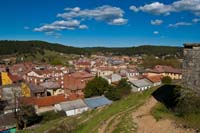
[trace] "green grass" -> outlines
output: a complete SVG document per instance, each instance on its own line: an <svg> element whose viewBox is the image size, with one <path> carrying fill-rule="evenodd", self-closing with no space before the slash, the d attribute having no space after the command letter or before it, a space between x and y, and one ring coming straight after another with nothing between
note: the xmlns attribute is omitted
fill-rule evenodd
<svg viewBox="0 0 200 133"><path fill-rule="evenodd" d="M19 56L20 58L23 57L24 59L24 61L35 61L40 63L43 62L41 63L45 63L53 65L59 64L57 65L63 65L68 66L68 60L72 59L73 57L73 55L62 54L58 52L48 50L44 50L44 53L42 54L38 52L34 54L25 54L25 55L23 54Z"/></svg>
<svg viewBox="0 0 200 133"><path fill-rule="evenodd" d="M157 103L156 106L155 105L151 111L152 114L157 121L161 119L168 118L173 116L171 112L170 114L170 112L163 104L159 103Z"/></svg>
<svg viewBox="0 0 200 133"><path fill-rule="evenodd" d="M169 110L162 104L160 103L158 103L151 111L152 114L156 120L165 119L171 119L175 120L178 124L181 124L187 127L193 128L196 129L200 129L200 114L188 114L184 116L180 116Z"/></svg>
<svg viewBox="0 0 200 133"><path fill-rule="evenodd" d="M63 116L60 114L53 111L51 111L43 113L39 116L42 116L42 121L40 122L38 127L36 131L35 129L33 130L28 129L20 131L18 131L23 133L36 132L42 132L49 129L49 127L53 127L58 125L60 120L63 119Z"/></svg>
<svg viewBox="0 0 200 133"><path fill-rule="evenodd" d="M131 114L133 113L129 113L127 114L123 114L125 115L121 116L121 120L119 122L116 126L114 130L113 129L113 133L125 133L136 132L137 128L137 125L133 122L132 115Z"/></svg>
<svg viewBox="0 0 200 133"><path fill-rule="evenodd" d="M48 111L50 112L46 112L42 114L41 113L42 119L41 123L46 123L52 120L58 119L63 117L64 115L63 113L62 115L59 113L57 113L53 111Z"/></svg>
<svg viewBox="0 0 200 133"><path fill-rule="evenodd" d="M49 131L53 131L58 133L64 131L65 129L66 128L75 123L77 124L75 130L73 130L73 133L87 133L91 132L94 133L98 131L99 127L101 127L102 123L103 123L110 118L114 118L113 119L108 125L108 129L110 124L113 124L111 122L116 120L116 118L118 122L115 124L117 124L114 130L114 132L118 133L121 132L127 133L131 131L132 130L136 130L136 126L133 122L131 118L131 115L133 111L137 109L140 105L144 104L147 99L151 96L151 93L156 89L154 88L148 90L141 93L131 93L128 97L124 98L121 100L114 102L110 105L105 107L93 110L74 117L53 117L51 118L55 120L52 120L48 117L43 117L46 119L41 123L39 124L41 125L33 130L25 130L22 132L32 132L36 133L41 132L41 133L48 130ZM116 117L120 115L121 116L120 118ZM64 129L60 131L61 128Z"/></svg>
<svg viewBox="0 0 200 133"><path fill-rule="evenodd" d="M150 96L154 89L150 89L142 93L133 93L126 98L123 99L119 101L114 102L113 104L106 108L100 111L94 115L93 114L92 112L91 115L93 115L93 117L89 119L89 120L82 124L77 128L76 132L87 133L91 131L96 133L101 124L102 123L111 117L117 114L122 112L122 114L127 114L127 111L131 110L131 111L135 110L138 106L144 103ZM122 122L126 120L127 119L121 119ZM95 110L94 112L96 112Z"/></svg>
<svg viewBox="0 0 200 133"><path fill-rule="evenodd" d="M191 127L195 128L200 129L200 114L191 114L187 115L179 119L183 122L183 124L188 126Z"/></svg>

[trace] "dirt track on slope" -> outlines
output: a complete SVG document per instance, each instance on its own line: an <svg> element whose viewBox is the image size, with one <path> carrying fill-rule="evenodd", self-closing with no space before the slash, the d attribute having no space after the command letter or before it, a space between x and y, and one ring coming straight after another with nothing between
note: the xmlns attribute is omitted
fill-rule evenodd
<svg viewBox="0 0 200 133"><path fill-rule="evenodd" d="M140 133L196 133L193 130L189 129L181 128L176 126L175 122L173 120L165 119L164 119L157 121L154 118L151 114L150 112L152 108L156 105L157 102L152 96L145 104L140 107L132 114L133 116L133 120L137 125L137 132Z"/></svg>

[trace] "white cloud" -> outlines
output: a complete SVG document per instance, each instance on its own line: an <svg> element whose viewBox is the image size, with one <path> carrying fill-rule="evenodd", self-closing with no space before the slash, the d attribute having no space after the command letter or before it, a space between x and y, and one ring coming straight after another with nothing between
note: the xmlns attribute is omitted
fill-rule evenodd
<svg viewBox="0 0 200 133"><path fill-rule="evenodd" d="M57 14L57 17L60 17L67 20L76 18L87 19L94 19L98 21L104 21L109 24L112 24L113 21L118 19L122 19L126 20L122 17L124 16L124 12L121 8L117 7L113 7L108 5L104 5L93 9L85 9L81 10L80 7L78 10L78 7L75 11L74 8L67 8L66 12L59 14ZM124 24L126 23L121 23Z"/></svg>
<svg viewBox="0 0 200 133"><path fill-rule="evenodd" d="M79 28L80 24L80 21L76 20L68 20L66 21L62 20L60 21L56 21L50 24L46 24L38 28L35 28L34 31L41 32L49 32L53 31L68 30L73 30Z"/></svg>
<svg viewBox="0 0 200 133"><path fill-rule="evenodd" d="M157 20L151 20L151 24L154 25L161 25L163 22L163 20L155 19Z"/></svg>
<svg viewBox="0 0 200 133"><path fill-rule="evenodd" d="M68 11L72 11L76 12L80 11L80 7L76 7L72 8L65 8L64 10Z"/></svg>
<svg viewBox="0 0 200 133"><path fill-rule="evenodd" d="M115 19L111 22L108 24L115 25L122 25L127 23L129 21L126 19L122 18L119 18Z"/></svg>
<svg viewBox="0 0 200 133"><path fill-rule="evenodd" d="M177 1L176 1L170 4L166 4L158 2L154 2L150 4L145 4L144 6L136 7L134 8L141 11L150 13L158 15L168 15L172 12L176 12L187 11L194 13L195 15L200 16L200 0L179 0Z"/></svg>
<svg viewBox="0 0 200 133"><path fill-rule="evenodd" d="M195 18L191 21L195 23L196 23L200 22L200 18Z"/></svg>
<svg viewBox="0 0 200 133"><path fill-rule="evenodd" d="M159 31L154 31L153 34L155 34L155 35L159 34Z"/></svg>
<svg viewBox="0 0 200 133"><path fill-rule="evenodd" d="M135 12L138 12L140 10L135 6L133 5L129 7L129 9Z"/></svg>
<svg viewBox="0 0 200 133"><path fill-rule="evenodd" d="M176 11L190 11L197 15L200 13L200 0L178 0L180 1L173 2L172 7L173 5L173 9L174 7Z"/></svg>
<svg viewBox="0 0 200 133"><path fill-rule="evenodd" d="M79 29L88 29L88 26L86 25L81 25L80 24Z"/></svg>
<svg viewBox="0 0 200 133"><path fill-rule="evenodd" d="M45 32L47 36L48 35L52 34L51 32L66 30L83 29L88 29L88 26L84 24L82 24L82 22L93 19L97 21L103 21L111 25L123 25L127 23L128 21L128 20L124 18L124 12L121 8L117 7L109 6L110 5L105 5L92 9L81 9L80 7L68 8L64 8L65 12L60 14L57 14L57 17L64 19L62 20L56 21L49 24L45 24L40 27L34 28L34 31L39 32Z"/></svg>
<svg viewBox="0 0 200 133"><path fill-rule="evenodd" d="M158 2L154 2L154 3L144 5L144 6L139 7L139 8L141 11L150 13L159 15L160 14L169 15L172 10L173 10L171 6L167 5L165 5L162 3Z"/></svg>
<svg viewBox="0 0 200 133"><path fill-rule="evenodd" d="M192 25L192 23L186 22L178 22L174 24L169 24L169 27L175 27L184 26L188 26Z"/></svg>

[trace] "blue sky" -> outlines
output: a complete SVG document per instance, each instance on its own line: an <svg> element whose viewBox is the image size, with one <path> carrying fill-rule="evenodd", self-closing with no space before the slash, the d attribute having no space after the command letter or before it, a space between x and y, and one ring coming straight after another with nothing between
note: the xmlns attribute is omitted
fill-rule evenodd
<svg viewBox="0 0 200 133"><path fill-rule="evenodd" d="M113 47L134 46L143 45L159 45L182 46L183 43L188 42L200 42L200 0L154 0L156 1L148 0L0 0L0 40L42 40L44 41L61 43L67 45L82 47L102 46Z"/></svg>

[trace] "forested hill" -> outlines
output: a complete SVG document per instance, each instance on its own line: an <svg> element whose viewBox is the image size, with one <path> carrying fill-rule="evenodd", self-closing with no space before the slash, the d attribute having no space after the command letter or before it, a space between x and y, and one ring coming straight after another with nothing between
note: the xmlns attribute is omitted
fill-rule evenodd
<svg viewBox="0 0 200 133"><path fill-rule="evenodd" d="M42 53L46 50L54 51L69 54L85 54L86 52L86 50L85 49L68 46L65 46L60 44L44 42L45 41L0 41L0 55L4 55L19 54L28 54L39 53L37 52Z"/></svg>
<svg viewBox="0 0 200 133"><path fill-rule="evenodd" d="M181 57L182 55L182 47L178 47L160 46L147 46L149 45L143 46L133 47L113 48L99 47L85 48L81 48L69 46L65 46L60 44L52 43L41 41L0 41L0 55L8 55L17 54L38 53L36 52L43 53L45 49L46 50L54 51L69 54L77 54L82 55L80 54L86 55L99 52L102 53L107 53L117 55L139 55L143 54L159 56L168 55L173 55L171 56L177 55L175 56Z"/></svg>
<svg viewBox="0 0 200 133"><path fill-rule="evenodd" d="M111 48L101 47L85 48L92 53L100 52L107 53L112 53L116 55L139 55L144 54L148 55L161 56L168 55L180 57L183 55L183 49L182 47L178 47L162 46L158 46L146 45L142 45L144 46L132 47L126 47Z"/></svg>

